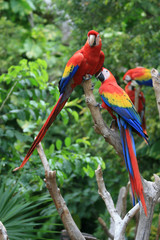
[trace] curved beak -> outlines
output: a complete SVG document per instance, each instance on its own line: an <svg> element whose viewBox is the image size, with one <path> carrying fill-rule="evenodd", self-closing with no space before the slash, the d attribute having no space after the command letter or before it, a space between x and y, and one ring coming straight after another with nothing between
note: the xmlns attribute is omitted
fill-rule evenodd
<svg viewBox="0 0 160 240"><path fill-rule="evenodd" d="M98 79L102 82L106 79L105 78L102 71L95 77Z"/></svg>
<svg viewBox="0 0 160 240"><path fill-rule="evenodd" d="M96 36L95 35L91 35L88 37L88 41L91 48L92 47L96 45Z"/></svg>
<svg viewBox="0 0 160 240"><path fill-rule="evenodd" d="M132 80L130 76L131 75L126 75L125 78L126 81L128 81Z"/></svg>

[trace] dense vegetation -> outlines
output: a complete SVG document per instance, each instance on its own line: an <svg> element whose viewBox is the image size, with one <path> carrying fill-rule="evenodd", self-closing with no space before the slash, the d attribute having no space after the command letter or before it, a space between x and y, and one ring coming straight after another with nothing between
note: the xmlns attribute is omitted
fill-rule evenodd
<svg viewBox="0 0 160 240"><path fill-rule="evenodd" d="M133 0L129 1L119 0L101 0L97 1L73 0L64 1L60 0L0 0L0 7L1 16L0 21L0 149L0 174L1 192L7 192L17 183L16 191L22 202L30 204L40 204L42 211L33 211L33 220L39 225L34 225L36 239L55 239L58 235L52 231L60 231L64 226L55 225L61 223L43 182L44 174L42 165L36 151L22 170L14 173L12 171L15 167L19 166L34 138L45 121L59 96L58 87L58 82L62 75L65 65L74 52L85 43L88 30L94 29L100 32L103 44L102 49L105 54L105 65L115 76L119 84L124 87L122 77L126 70L139 66L160 69L160 46L159 42L160 36L160 4L158 0ZM91 233L103 240L102 232L96 220L100 214L109 224L109 218L103 202L98 195L94 172L98 164L102 165L107 188L115 201L120 187L128 183L128 175L124 164L113 148L94 132L91 115L85 104L83 91L80 85L72 94L68 102L46 135L42 143L48 160L52 168L57 170L58 181L63 195L74 219L83 232ZM159 162L160 156L160 126L153 88L142 88L146 98L146 109L147 129L150 140L150 147L146 146L142 139L135 137L140 170L144 178L151 181L153 173L160 174ZM152 235L154 235L158 220L158 206L153 219ZM127 234L129 239L133 239L134 225L130 224ZM100 84L93 78L95 86L94 94L99 102L98 89ZM111 118L106 111L102 111L106 123L110 125Z"/></svg>

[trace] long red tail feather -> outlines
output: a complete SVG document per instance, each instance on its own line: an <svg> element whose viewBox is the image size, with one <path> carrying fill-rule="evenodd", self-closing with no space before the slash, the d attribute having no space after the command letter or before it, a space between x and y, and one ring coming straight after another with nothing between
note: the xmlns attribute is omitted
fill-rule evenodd
<svg viewBox="0 0 160 240"><path fill-rule="evenodd" d="M126 137L129 153L132 167L133 171L133 175L132 177L130 173L130 178L133 194L133 196L136 191L137 196L140 198L144 211L147 217L147 210L145 202L143 190L143 186L141 180L141 176L140 176L138 164L136 156L134 152L134 150L132 145L132 141L128 127L125 131L126 133Z"/></svg>
<svg viewBox="0 0 160 240"><path fill-rule="evenodd" d="M41 129L36 138L32 144L22 163L20 166L20 167L15 168L13 171L15 171L23 167L26 163L32 154L34 150L45 135L48 129L51 125L55 119L56 117L62 109L67 101L69 99L65 97L66 98L62 97L65 95L61 94L57 102L49 116Z"/></svg>

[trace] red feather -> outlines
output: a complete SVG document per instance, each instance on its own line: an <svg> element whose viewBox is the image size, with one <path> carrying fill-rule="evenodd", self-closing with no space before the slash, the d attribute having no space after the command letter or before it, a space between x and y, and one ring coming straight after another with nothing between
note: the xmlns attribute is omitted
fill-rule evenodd
<svg viewBox="0 0 160 240"><path fill-rule="evenodd" d="M68 99L67 99L64 101L62 101L62 94L59 98L59 99L51 112L45 123L41 129L39 133L34 141L31 146L20 167L15 168L13 171L15 171L23 167L26 163L32 154L37 145L39 144L45 135L48 129L52 123L55 119L58 114L64 106Z"/></svg>
<svg viewBox="0 0 160 240"><path fill-rule="evenodd" d="M138 107L138 112L141 118L142 122L142 127L145 134L147 134L146 126L145 113L145 99L144 95L142 91L139 92ZM132 81L131 83L131 81L125 86L125 90L128 95L133 103L134 105L135 103L135 87L131 86Z"/></svg>
<svg viewBox="0 0 160 240"><path fill-rule="evenodd" d="M135 192L136 192L141 201L143 207L146 215L147 215L147 210L144 198L143 187L141 180L141 175L140 177L139 169L136 156L135 155L132 145L131 137L129 131L129 129L125 129L126 137L130 158L133 171L134 176L132 177L129 173L131 182L133 194L133 196Z"/></svg>
<svg viewBox="0 0 160 240"><path fill-rule="evenodd" d="M99 79L102 83L99 92L101 96L102 102L102 107L108 110L112 117L116 118L121 135L121 139L124 157L127 169L129 172L131 186L133 194L133 198L135 198L135 193L139 199L140 199L146 215L147 215L147 210L144 198L143 187L141 180L141 176L140 176L136 154L135 145L132 133L132 131L135 131L147 141L148 136L144 134L141 124L141 120L127 93L124 92L117 83L116 80L110 71L104 68L103 68L101 72L98 76Z"/></svg>
<svg viewBox="0 0 160 240"><path fill-rule="evenodd" d="M45 135L48 129L57 116L64 106L73 90L73 89L83 81L83 77L88 74L93 75L100 71L103 65L104 61L104 54L101 50L102 43L101 42L101 38L99 37L99 33L93 30L91 30L88 34L88 38L84 46L71 57L68 62L65 69L64 73L60 82L60 92L61 94L59 99L57 103L53 109L45 123L41 129L38 135L34 141L22 163L18 168L14 169L14 171L18 170L18 169L23 167L28 160L31 155L38 144L43 138ZM90 36L91 35L95 35L95 41L93 42L93 46L90 46L88 40Z"/></svg>

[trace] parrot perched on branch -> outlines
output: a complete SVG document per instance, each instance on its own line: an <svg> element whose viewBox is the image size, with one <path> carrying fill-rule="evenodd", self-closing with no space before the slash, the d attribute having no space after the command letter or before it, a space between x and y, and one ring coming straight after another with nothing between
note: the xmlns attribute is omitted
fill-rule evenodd
<svg viewBox="0 0 160 240"><path fill-rule="evenodd" d="M136 68L128 70L123 77L123 80L127 83L132 80L135 80L138 84L139 85L143 85L153 87L152 81L151 70L143 67L136 67Z"/></svg>
<svg viewBox="0 0 160 240"><path fill-rule="evenodd" d="M45 135L48 129L64 106L71 94L73 90L77 85L81 84L83 80L87 80L91 78L92 76L93 75L100 71L101 71L104 61L105 56L101 49L102 44L101 39L98 32L97 32L93 30L89 31L87 37L88 35L85 45L72 56L67 63L63 74L61 79L59 83L59 86L60 96L57 102L49 116L40 131L36 138L32 144L20 167L19 167L13 170L15 171L23 167L30 157L36 147L41 141Z"/></svg>
<svg viewBox="0 0 160 240"><path fill-rule="evenodd" d="M144 197L143 188L140 175L136 156L136 152L135 145L132 132L134 130L140 135L147 141L148 137L143 131L141 124L141 120L132 102L126 92L117 84L116 80L110 71L105 68L103 68L101 72L98 74L97 78L102 82L99 91L102 101L102 107L109 111L109 112L114 119L116 119L120 132L121 139L124 157L127 169L128 170L130 179L133 196L133 202L135 205L135 193L141 201L145 213L147 216L147 210Z"/></svg>
<svg viewBox="0 0 160 240"><path fill-rule="evenodd" d="M146 127L145 112L145 98L143 92L140 90L138 98L138 112L141 118L142 123L142 127L145 134L147 134ZM135 88L134 83L132 86L132 81L129 81L127 85L125 86L125 90L129 97L133 103L134 105L135 103Z"/></svg>

